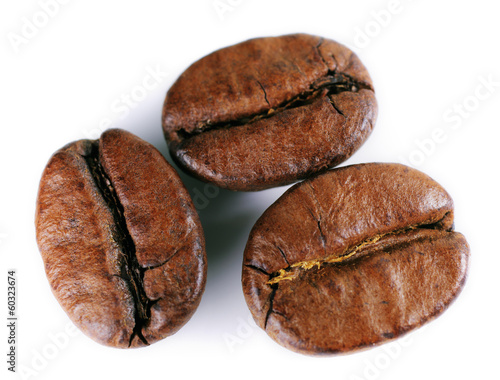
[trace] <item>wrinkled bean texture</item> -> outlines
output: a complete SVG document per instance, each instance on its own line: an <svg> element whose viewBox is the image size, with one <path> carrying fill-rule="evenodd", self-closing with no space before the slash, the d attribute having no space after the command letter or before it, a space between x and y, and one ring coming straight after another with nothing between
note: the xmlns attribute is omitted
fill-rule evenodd
<svg viewBox="0 0 500 380"><path fill-rule="evenodd" d="M206 275L206 259L203 232L195 209L188 194L176 172L153 146L124 130L107 130L98 141L82 140L69 144L55 153L47 164L40 183L36 213L36 226L37 240L51 288L56 298L74 323L86 334L101 344L123 348L148 345L174 333L184 325L196 310L205 287Z"/></svg>
<svg viewBox="0 0 500 380"><path fill-rule="evenodd" d="M377 116L377 105L371 80L367 71L357 56L346 47L332 40L304 34L296 34L276 37L257 38L216 51L194 63L182 74L168 91L163 108L163 128L172 156L181 168L198 178L228 189L245 191L258 190L288 184L339 164L352 155L370 135Z"/></svg>
<svg viewBox="0 0 500 380"><path fill-rule="evenodd" d="M252 229L244 254L242 281L246 301L257 324L280 344L294 351L306 354L327 354L346 353L383 343L416 328L442 313L461 291L466 278L469 253L468 245L462 234L453 231L453 202L447 192L432 179L420 172L398 164L364 164L335 169L293 186L266 211Z"/></svg>

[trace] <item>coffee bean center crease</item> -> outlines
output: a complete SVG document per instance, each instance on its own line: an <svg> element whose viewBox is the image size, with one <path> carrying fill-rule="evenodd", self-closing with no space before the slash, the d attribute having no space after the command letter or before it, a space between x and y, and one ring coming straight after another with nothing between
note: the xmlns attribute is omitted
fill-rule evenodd
<svg viewBox="0 0 500 380"><path fill-rule="evenodd" d="M322 77L317 79L310 85L309 89L282 103L277 108L269 108L260 113L236 119L228 122L212 123L210 121L200 122L195 130L188 132L183 129L179 130L178 134L181 139L189 139L189 138L209 130L229 128L253 123L259 120L272 117L277 114L286 110L301 107L312 103L320 97L328 97L332 105L339 114L345 117L341 111L335 105L332 96L343 92L357 92L362 89L374 90L366 83L360 82L349 75L330 70ZM267 104L270 105L264 86L257 80L258 84L262 90Z"/></svg>
<svg viewBox="0 0 500 380"><path fill-rule="evenodd" d="M271 274L268 274L270 278L267 284L272 285L276 284L284 280L294 280L298 275L300 270L308 270L317 266L318 270L323 264L336 264L344 262L348 260L353 260L357 259L356 255L360 252L362 248L365 248L371 244L374 244L386 236L397 235L401 235L409 231L414 230L419 228L424 229L440 229L441 224L440 222L448 216L447 212L442 218L435 222L427 222L423 224L412 226L382 234L377 235L362 242L353 247L348 249L340 255L331 255L327 257L318 259L297 262L290 265ZM284 252L280 249L281 254L285 257ZM321 228L318 221L318 226L321 232Z"/></svg>
<svg viewBox="0 0 500 380"><path fill-rule="evenodd" d="M135 307L135 325L129 341L129 347L136 335L144 344L149 345L142 333L142 329L149 322L151 314L150 312L151 308L156 301L153 301L148 298L143 287L144 272L149 268L142 268L139 264L136 255L136 248L133 240L128 230L124 213L124 209L114 188L109 177L106 173L100 162L99 155L99 141L93 142L91 151L89 155L84 157L90 172L101 195L108 207L113 217L116 226L114 236L113 236L121 251L122 255L122 259L120 263L120 273L119 277L125 281L133 298Z"/></svg>

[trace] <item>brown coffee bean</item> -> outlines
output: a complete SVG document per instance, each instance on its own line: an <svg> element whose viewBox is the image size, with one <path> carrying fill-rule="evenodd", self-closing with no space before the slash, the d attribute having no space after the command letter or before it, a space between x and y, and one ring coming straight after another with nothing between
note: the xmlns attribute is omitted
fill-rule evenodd
<svg viewBox="0 0 500 380"><path fill-rule="evenodd" d="M36 212L36 225L37 239L50 285L55 296L72 321L85 333L99 343L122 348L148 345L174 333L188 321L199 304L206 282L206 259L203 234L199 219L188 194L176 172L153 146L125 131L115 129L106 131L97 141L82 140L69 144L54 154L45 168L40 184Z"/></svg>
<svg viewBox="0 0 500 380"><path fill-rule="evenodd" d="M246 301L258 325L280 344L294 351L307 354L326 354L345 353L385 342L418 327L442 313L457 296L463 287L466 277L469 253L468 245L463 235L453 231L453 204L451 198L441 186L421 172L396 164L366 164L346 167L330 171L292 187L263 214L252 230L244 254L242 281Z"/></svg>
<svg viewBox="0 0 500 380"><path fill-rule="evenodd" d="M339 164L352 155L368 137L376 120L377 108L372 82L364 66L353 52L334 41L304 34L254 39L216 51L191 65L178 79L167 93L163 111L163 129L173 157L183 170L201 179L232 190L258 190L291 183Z"/></svg>

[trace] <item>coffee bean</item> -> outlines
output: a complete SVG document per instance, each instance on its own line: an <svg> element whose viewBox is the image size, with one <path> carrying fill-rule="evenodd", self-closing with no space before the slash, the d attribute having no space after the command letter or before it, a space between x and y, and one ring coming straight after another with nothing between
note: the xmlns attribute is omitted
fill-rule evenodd
<svg viewBox="0 0 500 380"><path fill-rule="evenodd" d="M437 183L419 171L398 164L365 164L336 169L307 180L292 187L265 212L252 229L244 254L242 281L246 301L258 325L280 344L292 350L307 354L326 354L345 353L379 344L398 337L441 314L459 294L465 282L470 249L463 235L453 231L453 202L447 192Z"/></svg>
<svg viewBox="0 0 500 380"><path fill-rule="evenodd" d="M47 164L40 183L36 214L37 239L50 285L55 296L72 321L86 334L101 344L122 348L148 345L174 333L188 321L198 306L205 286L206 276L206 259L203 234L199 219L188 194L176 172L153 146L127 132L115 129L106 131L97 141L82 140L69 144L55 153Z"/></svg>
<svg viewBox="0 0 500 380"><path fill-rule="evenodd" d="M178 79L167 93L163 111L163 128L174 160L187 172L201 179L232 190L257 190L288 184L339 164L352 155L368 137L376 120L377 108L372 82L365 68L356 55L343 45L328 39L302 34L254 39L216 51L191 65Z"/></svg>

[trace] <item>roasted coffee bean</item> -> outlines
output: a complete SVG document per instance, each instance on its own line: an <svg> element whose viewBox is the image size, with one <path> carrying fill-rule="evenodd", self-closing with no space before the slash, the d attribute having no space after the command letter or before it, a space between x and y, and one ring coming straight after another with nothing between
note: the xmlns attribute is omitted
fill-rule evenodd
<svg viewBox="0 0 500 380"><path fill-rule="evenodd" d="M470 249L463 235L453 231L453 203L449 195L440 185L419 171L398 164L365 164L336 169L307 180L291 188L264 213L252 230L244 254L242 281L246 301L257 324L280 344L294 351L306 354L326 354L345 353L386 342L422 325L442 313L459 294L465 282Z"/></svg>
<svg viewBox="0 0 500 380"><path fill-rule="evenodd" d="M365 68L356 55L343 45L328 39L302 34L254 39L216 51L191 65L178 79L167 93L162 114L164 132L173 158L184 170L198 178L232 190L258 190L291 183L339 164L353 154L369 136L377 116L377 105L371 80Z"/></svg>
<svg viewBox="0 0 500 380"><path fill-rule="evenodd" d="M69 144L54 154L45 168L39 187L36 215L36 233L47 276L54 295L74 323L86 334L101 344L123 348L148 345L174 333L188 321L199 304L206 282L206 259L203 234L197 213L188 194L176 172L153 146L125 131L115 129L106 131L97 141L82 140Z"/></svg>

